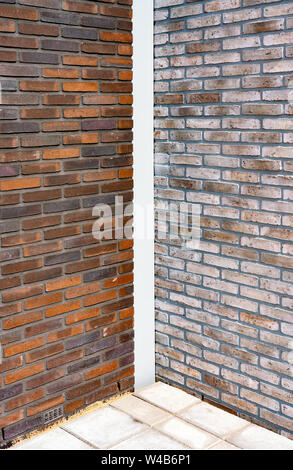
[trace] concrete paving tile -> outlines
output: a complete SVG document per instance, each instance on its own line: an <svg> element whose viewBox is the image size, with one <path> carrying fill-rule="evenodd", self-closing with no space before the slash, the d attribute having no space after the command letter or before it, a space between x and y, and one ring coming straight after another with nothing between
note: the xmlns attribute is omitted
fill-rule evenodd
<svg viewBox="0 0 293 470"><path fill-rule="evenodd" d="M293 450L293 441L290 440L273 432L258 426L252 424L243 430L235 434L227 439L230 443L245 450Z"/></svg>
<svg viewBox="0 0 293 470"><path fill-rule="evenodd" d="M171 413L175 413L183 410L188 407L196 404L202 401L185 392L174 387L172 387L162 382L158 382L150 386L142 389L135 392L134 395L152 404L170 412Z"/></svg>
<svg viewBox="0 0 293 470"><path fill-rule="evenodd" d="M165 434L178 441L183 443L189 447L193 449L201 450L206 449L220 440L216 437L178 418L174 418L156 426L156 429Z"/></svg>
<svg viewBox="0 0 293 470"><path fill-rule="evenodd" d="M189 448L178 442L152 429L139 435L133 437L123 442L116 446L111 448L113 450L190 450Z"/></svg>
<svg viewBox="0 0 293 470"><path fill-rule="evenodd" d="M242 450L229 443L225 441L224 441L220 441L219 443L209 449L210 450Z"/></svg>
<svg viewBox="0 0 293 470"><path fill-rule="evenodd" d="M111 407L105 407L77 419L62 426L66 430L73 433L75 436L79 436L96 447L101 449L105 449L115 444L147 429L145 425L135 421L129 416Z"/></svg>
<svg viewBox="0 0 293 470"><path fill-rule="evenodd" d="M66 423L60 427L39 435L15 446L10 450L83 450L102 449L125 450L188 450L192 449L225 450L293 450L293 441L237 417L205 402L199 400L171 386L159 382L155 384L137 391L136 393L114 402L109 406L105 407Z"/></svg>
<svg viewBox="0 0 293 470"><path fill-rule="evenodd" d="M216 407L202 402L203 403L190 408L182 413L179 414L181 418L197 426L222 438L227 436L249 425L248 422Z"/></svg>
<svg viewBox="0 0 293 470"><path fill-rule="evenodd" d="M15 446L12 450L93 450L93 448L60 428L56 428L48 432L46 432L36 437L19 444Z"/></svg>
<svg viewBox="0 0 293 470"><path fill-rule="evenodd" d="M130 395L122 399L114 402L110 406L120 410L128 414L133 418L146 424L152 426L159 423L171 418L172 415L163 410L148 403L132 395Z"/></svg>

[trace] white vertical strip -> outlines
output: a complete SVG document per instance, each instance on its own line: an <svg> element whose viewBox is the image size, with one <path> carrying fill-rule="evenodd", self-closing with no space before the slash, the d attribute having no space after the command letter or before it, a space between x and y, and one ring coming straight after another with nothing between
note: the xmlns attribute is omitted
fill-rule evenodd
<svg viewBox="0 0 293 470"><path fill-rule="evenodd" d="M153 214L154 200L154 193L153 170L154 166L153 101L154 94L153 81L153 32L154 8L152 0L133 0L133 13L134 69L133 81L134 85L134 202L137 207L151 208ZM135 387L138 388L155 383L155 338L154 315L154 258L153 219L148 222L148 231L151 235L151 239L136 239L139 228L139 221L135 218L134 225L135 234L134 251L134 290L135 322Z"/></svg>

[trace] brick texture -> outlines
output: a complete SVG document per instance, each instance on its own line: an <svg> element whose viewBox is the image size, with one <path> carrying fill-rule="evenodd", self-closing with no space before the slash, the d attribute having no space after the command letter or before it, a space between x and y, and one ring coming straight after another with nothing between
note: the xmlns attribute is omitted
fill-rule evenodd
<svg viewBox="0 0 293 470"><path fill-rule="evenodd" d="M293 438L293 314L293 253L292 128L292 72L293 9L291 1L249 0L155 0L155 79L156 205L158 210L164 210L169 201L183 201L197 203L201 208L201 242L198 250L193 250L192 245L182 246L179 240L157 241L156 252L157 377L228 408L252 421Z"/></svg>
<svg viewBox="0 0 293 470"><path fill-rule="evenodd" d="M0 0L0 70L2 90L2 101L0 113L0 197L1 271L0 340L2 351L0 367L0 441L6 442L43 425L43 412L61 404L66 416L87 405L133 388L133 354L132 243L122 243L118 240L98 242L92 235L93 218L92 207L100 202L113 204L116 195L124 196L125 203L132 200L132 0L91 1L85 0Z"/></svg>

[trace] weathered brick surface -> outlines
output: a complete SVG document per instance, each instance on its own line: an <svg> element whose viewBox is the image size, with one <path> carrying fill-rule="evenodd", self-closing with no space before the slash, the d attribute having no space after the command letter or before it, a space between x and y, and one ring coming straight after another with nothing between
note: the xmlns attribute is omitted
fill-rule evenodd
<svg viewBox="0 0 293 470"><path fill-rule="evenodd" d="M8 441L43 424L43 412L59 404L67 415L88 404L133 387L133 354L132 244L113 241L98 242L91 234L93 222L92 207L99 202L114 203L115 195L124 195L126 203L132 200L132 70L131 0L94 1L90 0L0 0L0 72L3 93L0 114L0 213L1 217L0 340L3 356L0 366L0 440Z"/></svg>
<svg viewBox="0 0 293 470"><path fill-rule="evenodd" d="M201 243L198 251L174 241L156 242L157 377L230 408L254 421L292 437L293 345L293 281L292 212L293 208L292 143L292 71L293 10L291 1L249 0L155 0L155 80L156 204L158 209L164 210L168 201L186 201L201 204Z"/></svg>

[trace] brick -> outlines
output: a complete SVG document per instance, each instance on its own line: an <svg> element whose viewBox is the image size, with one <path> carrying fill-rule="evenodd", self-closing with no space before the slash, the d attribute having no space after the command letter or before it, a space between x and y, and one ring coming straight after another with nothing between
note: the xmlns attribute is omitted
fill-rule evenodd
<svg viewBox="0 0 293 470"><path fill-rule="evenodd" d="M65 27L67 28L62 28L61 33L62 37L67 38L81 39L94 40L94 41L98 39L98 36L96 31L91 29L79 28L75 28ZM68 49L69 44L64 43L64 47L66 47L66 50L74 52L74 51L73 47L78 48L78 44L76 43L70 43L72 44L71 49Z"/></svg>
<svg viewBox="0 0 293 470"><path fill-rule="evenodd" d="M26 362L29 363L55 355L64 352L64 346L61 344L55 344L57 345L53 345L40 349L39 347L36 351L32 351L26 354Z"/></svg>
<svg viewBox="0 0 293 470"><path fill-rule="evenodd" d="M56 106L65 105L77 105L81 102L79 96L75 95L45 95L43 99L44 106L45 105L58 105Z"/></svg>
<svg viewBox="0 0 293 470"><path fill-rule="evenodd" d="M64 65L86 66L96 67L98 65L98 61L97 58L84 56L71 56L63 55L62 60Z"/></svg>
<svg viewBox="0 0 293 470"><path fill-rule="evenodd" d="M50 332L51 330L60 328L62 325L61 321L57 319L57 320L46 321L44 322L29 326L25 329L25 337L30 337L42 334L43 333Z"/></svg>
<svg viewBox="0 0 293 470"><path fill-rule="evenodd" d="M4 427L14 423L20 421L24 416L23 410L18 410L18 411L8 414L6 417L0 418L0 423L1 427Z"/></svg>
<svg viewBox="0 0 293 470"><path fill-rule="evenodd" d="M81 19L81 25L84 26L96 28L107 29L114 29L116 25L116 22L114 18L110 18L87 16L83 16Z"/></svg>
<svg viewBox="0 0 293 470"><path fill-rule="evenodd" d="M23 390L23 386L22 384L18 384L9 387L1 391L1 401L15 396L20 394Z"/></svg>
<svg viewBox="0 0 293 470"><path fill-rule="evenodd" d="M34 38L24 38L16 37L4 36L0 36L0 39L2 47L13 48L35 49L39 48L38 47L38 40Z"/></svg>
<svg viewBox="0 0 293 470"><path fill-rule="evenodd" d="M127 18L131 18L132 17L132 13L130 9L128 8L117 7L113 7L101 6L100 11L101 14L103 15L117 17Z"/></svg>
<svg viewBox="0 0 293 470"><path fill-rule="evenodd" d="M4 350L4 356L7 357L11 356L40 347L40 346L44 345L44 339L42 338L37 338L35 339L26 341L22 343L20 343L16 346L7 346Z"/></svg>
<svg viewBox="0 0 293 470"><path fill-rule="evenodd" d="M38 271L29 272L24 274L24 282L25 284L30 283L47 280L48 279L54 278L55 276L59 276L62 274L62 270L59 268L51 268L53 269L49 269Z"/></svg>
<svg viewBox="0 0 293 470"><path fill-rule="evenodd" d="M26 80L28 81L21 81L20 85L20 89L24 91L59 91L60 87L59 83L58 82L48 81L30 81Z"/></svg>
<svg viewBox="0 0 293 470"><path fill-rule="evenodd" d="M50 294L33 300L29 300L25 301L25 309L30 309L37 308L48 305L57 303L61 301L62 299L62 294L57 293L59 294Z"/></svg>
<svg viewBox="0 0 293 470"><path fill-rule="evenodd" d="M66 312L76 310L81 308L81 301L73 301L71 302L65 303L61 305L53 306L55 307L50 307L46 309L46 317L51 317L53 316L62 314Z"/></svg>
<svg viewBox="0 0 293 470"><path fill-rule="evenodd" d="M6 411L10 411L20 407L22 407L29 403L30 403L44 397L44 390L42 389L40 390L34 391L18 397L12 399L7 402L5 407Z"/></svg>
<svg viewBox="0 0 293 470"><path fill-rule="evenodd" d="M5 76L15 76L13 77L20 76L25 76L38 77L39 75L39 69L35 67L12 65L3 65L5 66L1 66L0 71L1 69L1 74Z"/></svg>
<svg viewBox="0 0 293 470"><path fill-rule="evenodd" d="M88 13L95 14L99 11L97 5L93 4L88 4L84 2L75 2L68 0L63 0L62 5L63 10L70 11L75 11L84 13Z"/></svg>
<svg viewBox="0 0 293 470"><path fill-rule="evenodd" d="M114 361L110 363L92 370L86 373L86 377L87 379L91 379L107 373L111 372L116 369L117 369L118 365L117 361Z"/></svg>
<svg viewBox="0 0 293 470"><path fill-rule="evenodd" d="M35 259L37 260L22 261L15 263L6 265L2 267L2 273L3 275L16 273L19 272L36 269L42 266L42 261L39 259Z"/></svg>
<svg viewBox="0 0 293 470"><path fill-rule="evenodd" d="M53 159L74 158L78 158L80 154L80 150L77 148L66 148L68 149L44 150L43 155L44 159Z"/></svg>
<svg viewBox="0 0 293 470"><path fill-rule="evenodd" d="M271 20L267 21L259 22L244 24L243 29L244 34L250 34L266 32L282 30L284 27L284 21L282 20Z"/></svg>
<svg viewBox="0 0 293 470"><path fill-rule="evenodd" d="M32 233L21 235L14 235L3 238L2 239L2 246L12 246L25 244L30 243L34 243L40 241L41 241L41 232L34 232L36 233Z"/></svg>
<svg viewBox="0 0 293 470"><path fill-rule="evenodd" d="M32 108L34 109L23 109L21 113L21 117L24 119L52 119L59 118L60 116L60 111L57 109L36 109Z"/></svg>
<svg viewBox="0 0 293 470"><path fill-rule="evenodd" d="M51 0L53 1L47 0L20 0L20 4L35 6L40 7L48 8L57 9L59 5L57 0Z"/></svg>
<svg viewBox="0 0 293 470"><path fill-rule="evenodd" d="M42 124L42 128L44 132L53 132L78 131L79 129L79 122L75 122L71 121L73 122L46 122Z"/></svg>
<svg viewBox="0 0 293 470"><path fill-rule="evenodd" d="M16 62L16 52L9 50L11 51L0 51L0 60L6 62ZM5 23L6 25L6 22Z"/></svg>
<svg viewBox="0 0 293 470"><path fill-rule="evenodd" d="M39 17L38 11L36 11L32 9L26 9L7 6L3 5L0 9L0 13L1 17L9 18L22 19L33 21L38 21Z"/></svg>
<svg viewBox="0 0 293 470"><path fill-rule="evenodd" d="M5 384L9 384L32 376L44 371L44 364L42 363L38 363L38 364L20 369L18 372L14 371L13 373L7 373L4 378L4 380Z"/></svg>
<svg viewBox="0 0 293 470"><path fill-rule="evenodd" d="M48 335L48 343L59 341L64 339L70 337L82 334L83 332L83 325L77 325L72 327L61 330L57 330L56 332L53 332Z"/></svg>
<svg viewBox="0 0 293 470"><path fill-rule="evenodd" d="M48 292L61 289L75 286L81 283L81 278L80 274L75 276L71 276L66 279L51 281L46 284L46 291Z"/></svg>
<svg viewBox="0 0 293 470"><path fill-rule="evenodd" d="M19 178L15 180L3 181L1 182L0 187L2 191L8 191L20 189L31 188L40 187L41 183L40 178Z"/></svg>
<svg viewBox="0 0 293 470"><path fill-rule="evenodd" d="M78 25L80 24L80 16L74 13L60 12L56 12L47 10L43 10L40 15L41 19L41 21L46 22L59 24Z"/></svg>
<svg viewBox="0 0 293 470"><path fill-rule="evenodd" d="M66 324L69 325L88 319L93 318L95 318L100 315L100 309L95 307L91 309L88 309L85 311L69 314L66 318ZM107 321L103 319L99 321L98 325L103 324ZM95 323L92 328L87 328L87 331L91 329L96 327Z"/></svg>
<svg viewBox="0 0 293 470"><path fill-rule="evenodd" d="M27 412L28 416L32 416L40 412L54 407L63 403L64 402L64 398L63 396L59 396L55 398L51 398L38 403L38 404L30 406L27 408Z"/></svg>
<svg viewBox="0 0 293 470"><path fill-rule="evenodd" d="M115 52L115 46L114 46L110 44L101 44L93 42L91 43L83 43L82 48L82 52L94 54L106 54L113 55Z"/></svg>
<svg viewBox="0 0 293 470"><path fill-rule="evenodd" d="M5 20L1 20L0 23L0 31L3 32L15 32L15 23L13 21Z"/></svg>
<svg viewBox="0 0 293 470"><path fill-rule="evenodd" d="M50 369L54 368L59 367L70 362L75 361L82 358L84 353L80 350L76 350L62 355L63 356L57 356L57 358L53 358L48 360L47 363L47 368Z"/></svg>
<svg viewBox="0 0 293 470"><path fill-rule="evenodd" d="M79 0L20 0L0 7L2 91L1 132L1 208L2 261L0 286L3 305L0 309L3 331L0 339L7 357L0 366L5 391L15 385L19 390L16 395L6 396L0 418L7 420L1 438L8 441L42 426L42 412L60 403L68 414L73 412L88 403L119 393L118 389L127 391L133 388L132 318L133 314L131 244L113 242L98 244L91 234L93 222L92 208L97 202L115 203L115 192L123 192L126 203L132 201L132 108L132 68L131 1L97 3ZM183 33L182 29L173 29L171 41L201 40L203 34ZM89 389L83 371L103 366L103 385L100 379L89 380ZM13 413L20 410L24 413L14 422ZM109 362L118 365L113 371L107 369ZM112 336L101 339L102 334ZM183 176L174 174L178 180Z"/></svg>
<svg viewBox="0 0 293 470"><path fill-rule="evenodd" d="M193 16L202 13L202 6L200 5L185 5L187 6L180 7L180 6L176 8L172 8L171 13L171 18L179 18L189 16Z"/></svg>
<svg viewBox="0 0 293 470"><path fill-rule="evenodd" d="M0 123L0 131L3 133L9 134L14 133L35 133L39 132L39 124L35 122L10 122L8 121L4 123Z"/></svg>
<svg viewBox="0 0 293 470"><path fill-rule="evenodd" d="M3 328L6 329L14 328L20 326L26 325L28 323L32 323L41 320L43 316L41 312L33 312L35 313L21 315L10 319L4 320L3 324Z"/></svg>
<svg viewBox="0 0 293 470"><path fill-rule="evenodd" d="M4 208L1 210L1 214L2 218L6 219L19 217L23 216L36 215L41 213L41 206L39 205L32 205L30 206L22 207Z"/></svg>
<svg viewBox="0 0 293 470"><path fill-rule="evenodd" d="M5 439L9 439L8 440L25 433L34 430L42 425L42 418L39 416L35 417L35 418L28 420L27 419L15 424L5 428L5 434L4 432Z"/></svg>
<svg viewBox="0 0 293 470"><path fill-rule="evenodd" d="M78 52L79 50L79 44L76 42L72 41L68 41L49 39L44 39L42 40L41 41L41 48L45 50L63 51L68 52Z"/></svg>
<svg viewBox="0 0 293 470"><path fill-rule="evenodd" d="M41 36L58 36L59 34L59 28L55 26L38 24L26 23L20 23L19 26L19 33L23 34Z"/></svg>

